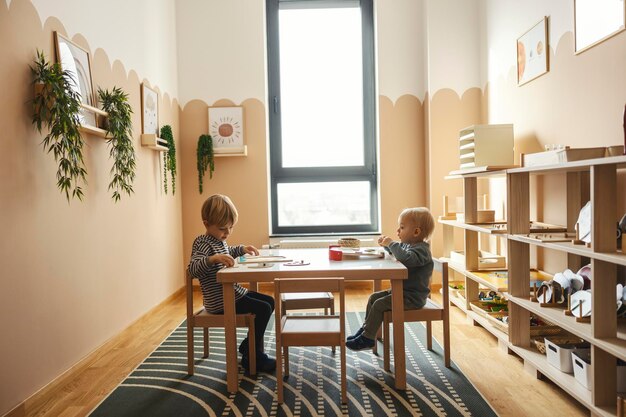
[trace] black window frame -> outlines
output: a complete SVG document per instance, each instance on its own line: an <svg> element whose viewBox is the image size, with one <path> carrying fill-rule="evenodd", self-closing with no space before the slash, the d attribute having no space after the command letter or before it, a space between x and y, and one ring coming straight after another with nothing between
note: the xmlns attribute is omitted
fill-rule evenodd
<svg viewBox="0 0 626 417"><path fill-rule="evenodd" d="M373 0L266 0L268 80L268 108L270 141L270 170L271 236L299 235L365 234L379 232L377 158L376 135L376 105ZM332 167L309 167L283 168L282 163L280 89L279 9L281 4L287 4L291 7L315 8L320 7L340 7L347 4L358 4L361 10L362 25L363 69L364 150L364 166ZM348 182L351 181L368 181L370 185L370 224L311 226L278 226L277 184L290 183L323 182Z"/></svg>

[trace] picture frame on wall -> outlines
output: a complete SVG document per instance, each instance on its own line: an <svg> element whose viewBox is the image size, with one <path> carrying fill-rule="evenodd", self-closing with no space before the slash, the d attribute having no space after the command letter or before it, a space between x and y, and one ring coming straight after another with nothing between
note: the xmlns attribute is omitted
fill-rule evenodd
<svg viewBox="0 0 626 417"><path fill-rule="evenodd" d="M142 132L144 134L154 134L158 136L158 129L159 125L158 114L158 93L154 90L146 85L146 83L142 83L141 86Z"/></svg>
<svg viewBox="0 0 626 417"><path fill-rule="evenodd" d="M214 153L241 153L245 152L244 139L243 110L243 106L234 106L232 107L209 107L208 112L208 121L209 133L213 139Z"/></svg>
<svg viewBox="0 0 626 417"><path fill-rule="evenodd" d="M54 34L57 60L63 70L68 72L73 80L72 89L79 94L81 103L91 107L96 107L96 101L93 87L90 56L88 51L73 42L55 30ZM81 106L79 117L81 125L97 126L96 115L94 111Z"/></svg>
<svg viewBox="0 0 626 417"><path fill-rule="evenodd" d="M523 85L545 74L549 71L549 54L548 31L548 18L544 17L523 34L517 40L517 76L518 86Z"/></svg>
<svg viewBox="0 0 626 417"><path fill-rule="evenodd" d="M626 30L626 0L574 0L574 27L575 49L576 54L583 52L625 30Z"/></svg>

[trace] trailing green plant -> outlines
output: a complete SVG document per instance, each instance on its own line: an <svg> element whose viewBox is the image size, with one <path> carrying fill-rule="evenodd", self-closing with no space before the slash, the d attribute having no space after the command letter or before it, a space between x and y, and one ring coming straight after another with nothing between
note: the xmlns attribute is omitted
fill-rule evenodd
<svg viewBox="0 0 626 417"><path fill-rule="evenodd" d="M199 186L199 191L201 195L203 192L203 177L208 167L209 170L210 177L212 180L212 175L214 171L214 159L213 140L210 135L203 134L199 137L197 147L197 163Z"/></svg>
<svg viewBox="0 0 626 417"><path fill-rule="evenodd" d="M35 96L33 100L33 111L32 122L41 134L43 126L48 129L48 133L42 141L42 145L47 152L53 154L58 166L56 177L58 187L68 200L75 197L82 201L84 195L80 184L86 184L86 172L83 156L83 146L84 142L79 131L80 123L80 95L73 87L77 82L68 71L64 71L58 63L48 63L42 51L37 50L34 65L30 66L33 77L33 84L35 88Z"/></svg>
<svg viewBox="0 0 626 417"><path fill-rule="evenodd" d="M113 87L111 91L98 88L98 94L103 110L108 113L107 135L109 138L107 141L110 146L110 156L114 161L113 165L111 169L112 178L108 188L109 190L113 189L112 199L117 202L121 199L121 193L123 192L130 196L134 191L132 185L135 178L136 158L132 140L133 133L132 126L132 108L128 102L128 95L121 89L117 87Z"/></svg>
<svg viewBox="0 0 626 417"><path fill-rule="evenodd" d="M171 175L172 187L172 192L173 196L175 193L176 173L177 173L176 164L176 149L171 126L166 125L161 128L160 135L161 138L167 140L167 146L168 150L163 153L164 165L164 190L167 195L167 172L169 171Z"/></svg>

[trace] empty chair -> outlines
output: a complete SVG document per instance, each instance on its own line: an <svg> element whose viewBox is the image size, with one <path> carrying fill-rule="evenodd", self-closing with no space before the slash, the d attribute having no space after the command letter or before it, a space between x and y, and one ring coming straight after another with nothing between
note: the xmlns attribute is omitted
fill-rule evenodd
<svg viewBox="0 0 626 417"><path fill-rule="evenodd" d="M325 315L328 315L330 310L330 315L334 315L335 312L334 299L332 292L318 292L308 293L297 292L293 293L283 293L281 296L281 301L282 307L281 314L286 315L288 310L316 309L323 308ZM332 347L332 352L335 353L335 346Z"/></svg>
<svg viewBox="0 0 626 417"><path fill-rule="evenodd" d="M434 266L434 270L440 272L442 276L442 291L443 295L442 306L428 298L425 306L420 309L412 309L404 311L404 322L415 322L426 321L426 341L428 350L432 350L432 321L442 321L443 325L443 345L445 366L450 368L450 341L449 318L449 304L448 267L447 262L443 262L433 257ZM383 326L384 369L390 371L390 324L392 320L392 312L390 311L384 313ZM373 351L377 354L377 342Z"/></svg>
<svg viewBox="0 0 626 417"><path fill-rule="evenodd" d="M193 300L193 278L186 270L186 293L187 315L187 345L188 375L194 375L194 328L198 327L203 328L204 354L203 357L207 358L209 354L209 328L220 327L224 328L224 316L221 314L212 314L207 312L203 307L197 310L194 309ZM249 349L249 358L250 374L255 376L256 372L255 326L254 324L255 314L236 314L236 323L237 327L248 327Z"/></svg>
<svg viewBox="0 0 626 417"><path fill-rule="evenodd" d="M339 315L285 315L282 311L282 303L277 304L275 333L276 337L276 361L277 399L278 403L283 403L283 364L285 377L289 375L289 346L340 346L341 376L341 396L343 404L347 402L346 381L345 321L345 307L344 284L343 278L314 278L294 279L275 279L275 299L282 299L282 293L291 293L338 292L340 297L340 308Z"/></svg>

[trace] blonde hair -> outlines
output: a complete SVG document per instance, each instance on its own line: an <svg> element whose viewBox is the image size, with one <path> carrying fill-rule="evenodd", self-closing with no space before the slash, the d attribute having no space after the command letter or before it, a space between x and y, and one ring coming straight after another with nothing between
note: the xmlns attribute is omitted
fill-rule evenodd
<svg viewBox="0 0 626 417"><path fill-rule="evenodd" d="M228 196L219 194L215 194L211 196L204 202L201 210L202 220L208 223L208 225L216 225L221 227L229 225L235 225L238 219L238 213L235 206Z"/></svg>
<svg viewBox="0 0 626 417"><path fill-rule="evenodd" d="M406 219L413 223L413 225L420 228L422 232L423 240L429 240L433 232L435 227L435 223L434 219L432 215L427 207L417 207L413 208L406 208L401 212L400 217L402 219Z"/></svg>

